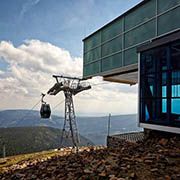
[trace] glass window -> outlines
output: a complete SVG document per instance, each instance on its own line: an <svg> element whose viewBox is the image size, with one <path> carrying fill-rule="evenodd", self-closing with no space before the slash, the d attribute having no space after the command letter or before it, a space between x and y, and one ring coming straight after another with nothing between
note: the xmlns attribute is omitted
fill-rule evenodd
<svg viewBox="0 0 180 180"><path fill-rule="evenodd" d="M119 20L118 18L118 20L109 25L102 29L102 42L104 42L111 39L116 36L120 34L121 32L122 34L122 20Z"/></svg>
<svg viewBox="0 0 180 180"><path fill-rule="evenodd" d="M180 99L172 99L171 105L172 109L172 113L175 114L180 114Z"/></svg>
<svg viewBox="0 0 180 180"><path fill-rule="evenodd" d="M166 86L162 86L162 97L167 97L167 87Z"/></svg>
<svg viewBox="0 0 180 180"><path fill-rule="evenodd" d="M101 50L99 46L98 48L96 48L86 53L85 52L84 59L84 63L86 64L90 63L99 59L101 55Z"/></svg>
<svg viewBox="0 0 180 180"><path fill-rule="evenodd" d="M141 72L140 81L141 87L140 91L141 105L141 122L152 123L162 125L168 125L180 127L180 42L176 42L163 47L155 48L141 53L141 58L140 65L141 69L140 74Z"/></svg>
<svg viewBox="0 0 180 180"><path fill-rule="evenodd" d="M180 99L180 84L178 85L172 85L172 98L177 97L179 97Z"/></svg>
<svg viewBox="0 0 180 180"><path fill-rule="evenodd" d="M172 0L174 1L170 0L158 0L158 10L159 14L179 4L180 4L180 0Z"/></svg>
<svg viewBox="0 0 180 180"><path fill-rule="evenodd" d="M150 1L148 2L140 7L141 8L136 9L136 11L132 11L132 12L127 14L125 17L125 29L127 30L139 24L148 20L154 16L155 16L155 8L156 10L155 6L155 4L156 6L155 1Z"/></svg>
<svg viewBox="0 0 180 180"><path fill-rule="evenodd" d="M125 33L125 48L128 48L129 47L145 41L150 39L154 37L155 35L155 20L152 20L140 26L139 27Z"/></svg>
<svg viewBox="0 0 180 180"><path fill-rule="evenodd" d="M172 71L172 81L171 94L172 98L180 98L180 71Z"/></svg>
<svg viewBox="0 0 180 180"><path fill-rule="evenodd" d="M164 125L169 125L177 127L180 127L180 42L176 42L163 47L158 47L141 53L140 67L141 69L140 73L141 73L140 79L141 105L141 122L151 123L155 124Z"/></svg>
<svg viewBox="0 0 180 180"><path fill-rule="evenodd" d="M167 113L167 99L162 99L162 111L163 113Z"/></svg>
<svg viewBox="0 0 180 180"><path fill-rule="evenodd" d="M102 45L102 57L109 55L116 52L121 51L122 47L122 37L120 36Z"/></svg>
<svg viewBox="0 0 180 180"><path fill-rule="evenodd" d="M162 75L162 98L167 98L167 72L163 72Z"/></svg>
<svg viewBox="0 0 180 180"><path fill-rule="evenodd" d="M172 56L172 60L170 61L172 61L171 68L174 70L180 70L180 43L176 42L178 43L174 43L171 47Z"/></svg>
<svg viewBox="0 0 180 180"><path fill-rule="evenodd" d="M120 53L116 54L112 56L102 59L102 71L105 71L120 67L122 66L122 55L123 54Z"/></svg>
<svg viewBox="0 0 180 180"><path fill-rule="evenodd" d="M124 51L124 64L125 66L137 63L138 61L138 56L136 51L136 47L134 48L132 48Z"/></svg>
<svg viewBox="0 0 180 180"><path fill-rule="evenodd" d="M162 35L163 34L168 33L173 30L178 29L180 26L179 15L180 17L180 5L177 9L176 7L175 9L163 14L164 15L159 16L158 19L158 35ZM171 0L167 0L171 2L173 1Z"/></svg>
<svg viewBox="0 0 180 180"><path fill-rule="evenodd" d="M155 66L154 60L152 54L148 54L146 57L145 64L145 73L151 73L155 71L155 69L154 64Z"/></svg>
<svg viewBox="0 0 180 180"><path fill-rule="evenodd" d="M147 122L150 118L148 110L147 105L145 105L146 118L146 120Z"/></svg>
<svg viewBox="0 0 180 180"><path fill-rule="evenodd" d="M146 81L144 82L147 83L146 86L147 89L145 91L145 96L147 97L151 97L155 96L155 82L154 84L155 80L155 74L148 74L147 77Z"/></svg>
<svg viewBox="0 0 180 180"><path fill-rule="evenodd" d="M101 37L100 32L95 33L93 36L89 37L85 42L84 40L84 48L85 52L86 52L99 45L100 45L101 41Z"/></svg>

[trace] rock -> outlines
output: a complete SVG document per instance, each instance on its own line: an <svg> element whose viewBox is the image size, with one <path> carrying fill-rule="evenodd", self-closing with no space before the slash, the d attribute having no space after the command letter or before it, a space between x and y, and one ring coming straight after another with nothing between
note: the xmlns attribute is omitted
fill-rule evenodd
<svg viewBox="0 0 180 180"><path fill-rule="evenodd" d="M132 167L129 165L127 165L127 168L130 169Z"/></svg>
<svg viewBox="0 0 180 180"><path fill-rule="evenodd" d="M127 167L120 167L120 169L126 171L127 169Z"/></svg>
<svg viewBox="0 0 180 180"><path fill-rule="evenodd" d="M176 158L172 158L168 157L164 159L169 163L167 164L172 165L176 164L177 160Z"/></svg>
<svg viewBox="0 0 180 180"><path fill-rule="evenodd" d="M21 173L17 173L13 176L20 179L25 177L25 174Z"/></svg>
<svg viewBox="0 0 180 180"><path fill-rule="evenodd" d="M136 158L135 161L139 163L142 163L143 161L144 160L140 158Z"/></svg>
<svg viewBox="0 0 180 180"><path fill-rule="evenodd" d="M171 157L175 157L176 158L180 157L180 152L169 152L168 156L169 155Z"/></svg>
<svg viewBox="0 0 180 180"><path fill-rule="evenodd" d="M88 169L86 169L85 168L84 173L91 174L94 172Z"/></svg>
<svg viewBox="0 0 180 180"><path fill-rule="evenodd" d="M132 158L124 157L121 159L124 161L133 161L133 159Z"/></svg>
<svg viewBox="0 0 180 180"><path fill-rule="evenodd" d="M119 178L115 177L112 177L108 180L117 180Z"/></svg>
<svg viewBox="0 0 180 180"><path fill-rule="evenodd" d="M0 165L6 164L7 160L8 159L2 158L0 160Z"/></svg>
<svg viewBox="0 0 180 180"><path fill-rule="evenodd" d="M149 159L143 161L147 164L152 164L154 162L151 160L147 160Z"/></svg>
<svg viewBox="0 0 180 180"><path fill-rule="evenodd" d="M99 174L97 175L104 177L106 176L106 173L104 171Z"/></svg>
<svg viewBox="0 0 180 180"><path fill-rule="evenodd" d="M133 173L130 174L130 177L133 178L137 175L133 172Z"/></svg>
<svg viewBox="0 0 180 180"><path fill-rule="evenodd" d="M86 147L77 154L72 151L70 153L69 149L64 148L63 154L61 150L57 155L50 158L42 158L38 157L37 159L22 161L9 167L4 167L4 171L1 167L0 171L3 170L3 173L0 172L0 179L4 180L13 179L24 179L28 180L33 179L42 179L46 180L51 179L59 179L63 180L70 179L77 179L81 180L88 179L99 179L122 180L127 180L138 179L142 180L147 179L167 180L174 179L180 179L180 145L178 144L180 139L176 138L171 141L161 137L160 139L159 137L154 139L153 138L137 144L122 142L122 145L117 148L105 149L91 148L91 150ZM66 155L68 151L69 155ZM99 150L92 150L97 149Z"/></svg>
<svg viewBox="0 0 180 180"><path fill-rule="evenodd" d="M157 172L159 170L156 168L154 168L149 171L153 172Z"/></svg>
<svg viewBox="0 0 180 180"><path fill-rule="evenodd" d="M31 179L37 179L37 175L33 174L31 177Z"/></svg>
<svg viewBox="0 0 180 180"><path fill-rule="evenodd" d="M171 177L168 175L166 175L165 178L165 180L171 180Z"/></svg>
<svg viewBox="0 0 180 180"><path fill-rule="evenodd" d="M159 140L159 144L165 146L166 146L167 142L168 144L168 139L163 138Z"/></svg>
<svg viewBox="0 0 180 180"><path fill-rule="evenodd" d="M114 178L116 176L114 175L109 175L109 178Z"/></svg>

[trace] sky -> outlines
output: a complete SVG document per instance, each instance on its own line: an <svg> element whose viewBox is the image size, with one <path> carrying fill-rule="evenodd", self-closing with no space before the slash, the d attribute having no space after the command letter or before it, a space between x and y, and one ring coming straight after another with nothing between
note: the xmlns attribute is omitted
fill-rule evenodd
<svg viewBox="0 0 180 180"><path fill-rule="evenodd" d="M0 106L0 110L11 109L31 109L34 104L40 99L41 92L46 92L55 82L51 75L56 74L74 76L82 76L82 69L83 61L82 54L83 46L82 39L123 13L141 1L141 0L77 0L1 0L0 3L0 92L1 101ZM115 114L129 114L137 112L137 86L132 86L114 83L109 83L96 86L92 86L91 90L82 93L74 97L77 115L105 115L110 113ZM55 106L64 99L62 93L54 97L48 95L46 99L52 106L57 108L51 110L55 113L59 113L63 114L64 108L62 104ZM99 84L103 83L101 77L90 79L89 84ZM36 109L40 108L37 105Z"/></svg>

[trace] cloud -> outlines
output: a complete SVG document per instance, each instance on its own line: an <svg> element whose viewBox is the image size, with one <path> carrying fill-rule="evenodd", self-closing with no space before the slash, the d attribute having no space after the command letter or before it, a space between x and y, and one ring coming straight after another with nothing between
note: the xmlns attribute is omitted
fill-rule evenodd
<svg viewBox="0 0 180 180"><path fill-rule="evenodd" d="M0 75L3 75L4 73L4 72L0 70Z"/></svg>
<svg viewBox="0 0 180 180"><path fill-rule="evenodd" d="M55 82L51 75L55 74L73 76L80 77L82 74L83 62L81 57L72 57L68 51L47 42L43 42L38 40L25 40L20 46L16 47L10 42L4 41L0 41L0 56L8 65L6 70L0 72L0 96L1 100L0 109L21 108L31 108L35 102L40 99L41 92L46 92ZM75 103L77 107L77 111L80 113L92 113L96 114L101 113L111 112L115 114L130 113L136 112L136 102L137 98L136 91L137 87L132 87L115 83L109 83L103 84L102 78L98 78L89 79L89 83L93 85L91 90L83 92L76 97L75 98ZM55 97L47 97L47 101L51 103L52 107L64 98L62 93ZM63 105L60 109L63 111Z"/></svg>
<svg viewBox="0 0 180 180"><path fill-rule="evenodd" d="M23 18L24 14L33 6L34 6L40 2L40 0L28 0L23 4L20 14L20 18Z"/></svg>

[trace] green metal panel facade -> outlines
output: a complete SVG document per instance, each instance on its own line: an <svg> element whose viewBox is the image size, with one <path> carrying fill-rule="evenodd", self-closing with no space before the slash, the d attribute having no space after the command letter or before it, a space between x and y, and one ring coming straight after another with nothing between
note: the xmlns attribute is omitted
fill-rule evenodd
<svg viewBox="0 0 180 180"><path fill-rule="evenodd" d="M149 41L153 39L166 34L180 29L180 0L146 0L141 3L116 19L103 27L88 37L84 39L84 57L83 74L84 78L90 77L104 73L109 72L112 70L134 64L136 64L138 60L138 56L136 52L136 48L140 45Z"/></svg>

